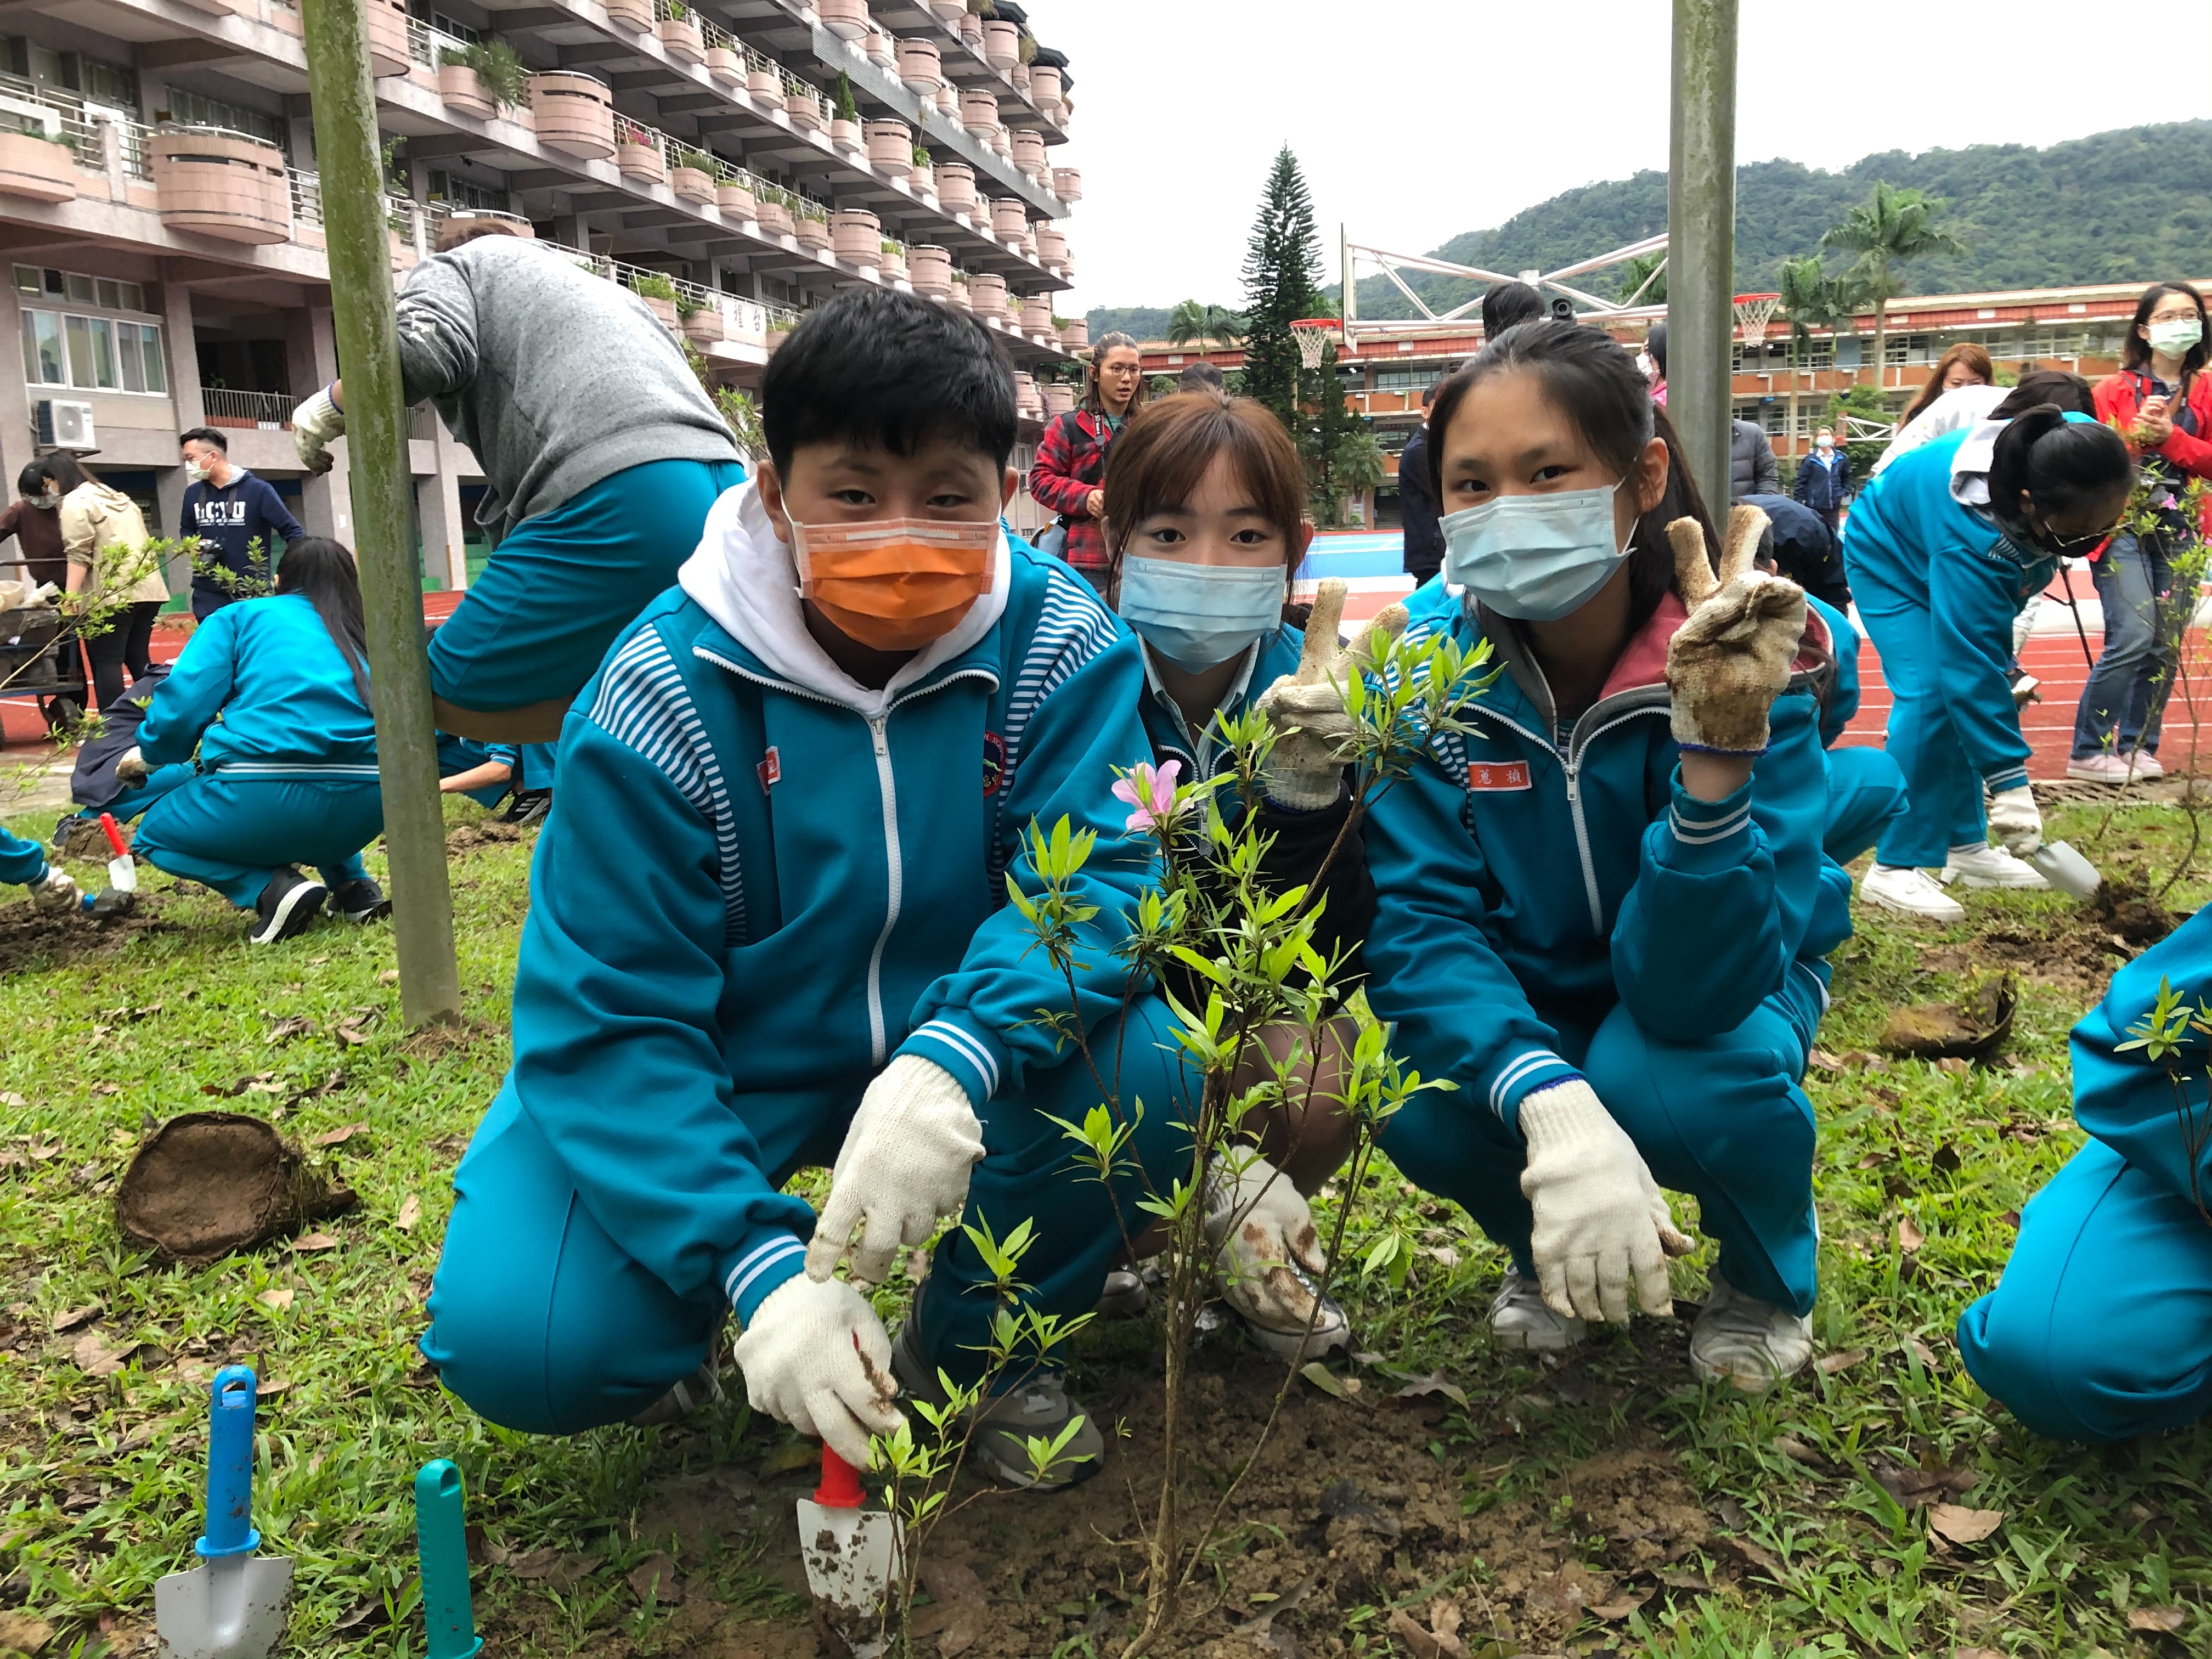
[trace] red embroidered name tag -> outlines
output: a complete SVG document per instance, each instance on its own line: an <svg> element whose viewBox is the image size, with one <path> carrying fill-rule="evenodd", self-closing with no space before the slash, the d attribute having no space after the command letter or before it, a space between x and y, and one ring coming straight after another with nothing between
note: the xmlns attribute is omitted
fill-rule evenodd
<svg viewBox="0 0 2212 1659"><path fill-rule="evenodd" d="M1469 792L1507 792L1528 790L1532 787L1528 763L1524 761L1500 763L1470 763L1468 768L1466 787Z"/></svg>
<svg viewBox="0 0 2212 1659"><path fill-rule="evenodd" d="M771 745L767 749L763 760L757 766L757 774L764 793L781 778L780 756L777 746Z"/></svg>

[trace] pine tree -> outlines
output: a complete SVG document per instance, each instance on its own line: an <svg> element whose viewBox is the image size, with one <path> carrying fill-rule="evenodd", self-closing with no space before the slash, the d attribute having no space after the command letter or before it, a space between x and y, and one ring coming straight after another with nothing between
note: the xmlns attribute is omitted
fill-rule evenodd
<svg viewBox="0 0 2212 1659"><path fill-rule="evenodd" d="M1298 349L1289 323L1322 313L1319 240L1310 197L1294 154L1286 145L1274 158L1249 240L1243 270L1246 322L1244 392L1270 407L1294 434L1303 434Z"/></svg>

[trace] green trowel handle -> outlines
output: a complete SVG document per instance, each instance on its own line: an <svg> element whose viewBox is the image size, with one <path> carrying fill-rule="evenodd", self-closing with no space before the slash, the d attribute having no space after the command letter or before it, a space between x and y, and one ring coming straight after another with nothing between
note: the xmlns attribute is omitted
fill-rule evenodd
<svg viewBox="0 0 2212 1659"><path fill-rule="evenodd" d="M427 1626L427 1659L471 1659L483 1645L474 1632L467 1561L461 1475L452 1461L441 1459L427 1463L418 1473L415 1485L422 1602Z"/></svg>

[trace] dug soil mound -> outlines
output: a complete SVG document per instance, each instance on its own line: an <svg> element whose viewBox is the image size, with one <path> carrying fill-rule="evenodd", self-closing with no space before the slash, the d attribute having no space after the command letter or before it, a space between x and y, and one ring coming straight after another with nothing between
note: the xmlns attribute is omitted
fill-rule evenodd
<svg viewBox="0 0 2212 1659"><path fill-rule="evenodd" d="M2065 989L2085 1006L2100 998L2113 970L2170 934L2188 915L2167 909L2150 891L2124 876L2108 878L2091 903L2056 910L2037 917L2009 916L1965 945L1950 947L1957 963L1928 961L1925 965L2015 971L2025 978Z"/></svg>
<svg viewBox="0 0 2212 1659"><path fill-rule="evenodd" d="M498 845L521 842L533 839L533 832L519 826L504 823L495 819L487 819L478 822L464 823L449 830L447 839L448 854L461 854Z"/></svg>
<svg viewBox="0 0 2212 1659"><path fill-rule="evenodd" d="M90 953L108 951L151 934L177 931L176 924L162 919L161 901L142 893L131 914L95 921L76 913L50 915L38 912L27 899L0 907L0 972L15 972L63 965Z"/></svg>

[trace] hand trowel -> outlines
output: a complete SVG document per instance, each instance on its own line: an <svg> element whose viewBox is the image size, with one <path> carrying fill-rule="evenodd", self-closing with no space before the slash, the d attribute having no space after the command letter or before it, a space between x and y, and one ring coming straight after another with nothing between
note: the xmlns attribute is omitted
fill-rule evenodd
<svg viewBox="0 0 2212 1659"><path fill-rule="evenodd" d="M426 1659L471 1659L482 1650L483 1640L475 1634L468 1567L462 1479L453 1462L440 1458L422 1466L415 1480L419 1558L427 1641Z"/></svg>
<svg viewBox="0 0 2212 1659"><path fill-rule="evenodd" d="M107 865L110 885L115 890L134 894L137 887L135 861L123 840L118 825L112 814L101 812L99 822L115 855Z"/></svg>
<svg viewBox="0 0 2212 1659"><path fill-rule="evenodd" d="M875 1659L887 1650L884 1612L896 1569L900 1531L896 1516L889 1511L862 1509L864 1493L857 1472L825 1443L822 1449L822 1482L811 1500L799 1499L796 1508L803 1557L819 1630L835 1644L830 1650L858 1659Z"/></svg>
<svg viewBox="0 0 2212 1659"><path fill-rule="evenodd" d="M212 1386L205 1531L195 1546L202 1565L164 1577L155 1584L155 1612L161 1659L264 1659L283 1634L292 1563L288 1559L255 1556L260 1535L250 1522L257 1380L251 1368L233 1365L218 1371Z"/></svg>

